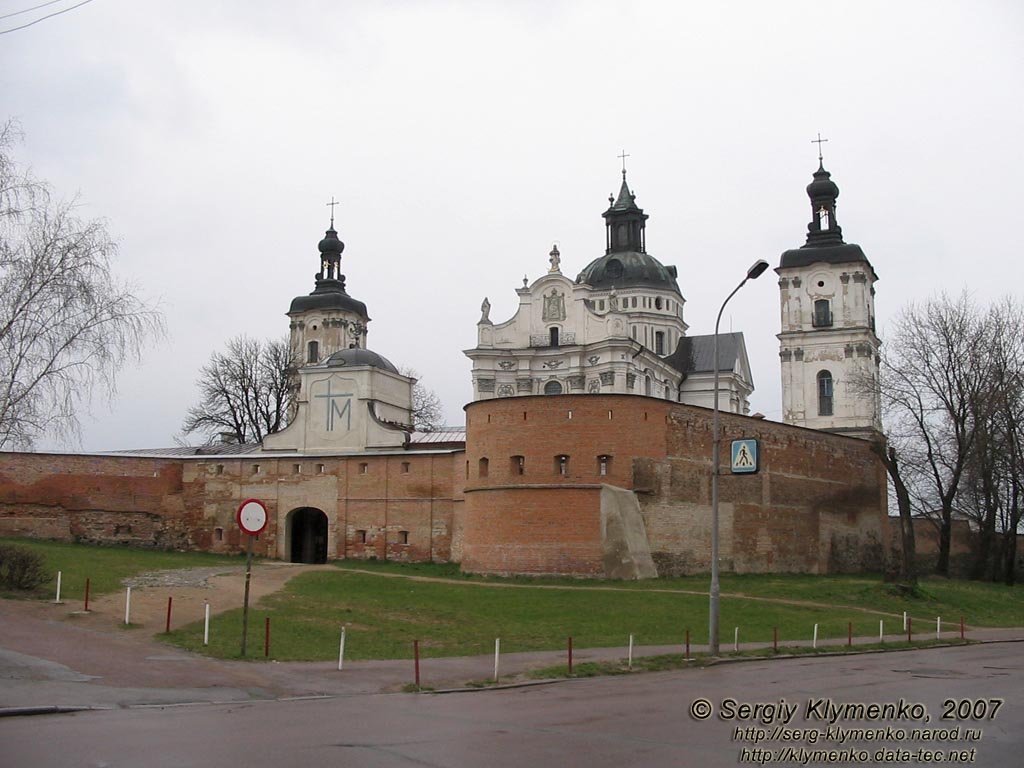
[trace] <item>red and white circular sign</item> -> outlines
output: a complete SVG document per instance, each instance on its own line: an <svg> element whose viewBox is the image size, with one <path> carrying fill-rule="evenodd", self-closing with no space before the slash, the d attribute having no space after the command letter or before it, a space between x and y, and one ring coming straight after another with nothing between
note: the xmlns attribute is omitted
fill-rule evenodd
<svg viewBox="0 0 1024 768"><path fill-rule="evenodd" d="M261 501L254 499L248 499L241 503L237 512L237 521L240 528L244 533L253 536L257 535L264 530L268 521L268 514L265 506Z"/></svg>

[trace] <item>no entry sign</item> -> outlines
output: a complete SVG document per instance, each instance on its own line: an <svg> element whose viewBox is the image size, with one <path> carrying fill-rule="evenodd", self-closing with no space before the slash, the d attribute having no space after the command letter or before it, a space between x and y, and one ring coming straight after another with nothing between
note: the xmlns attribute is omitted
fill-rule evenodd
<svg viewBox="0 0 1024 768"><path fill-rule="evenodd" d="M268 514L265 506L261 501L254 499L248 499L241 503L237 512L237 521L240 528L243 532L254 537L264 530L268 521Z"/></svg>

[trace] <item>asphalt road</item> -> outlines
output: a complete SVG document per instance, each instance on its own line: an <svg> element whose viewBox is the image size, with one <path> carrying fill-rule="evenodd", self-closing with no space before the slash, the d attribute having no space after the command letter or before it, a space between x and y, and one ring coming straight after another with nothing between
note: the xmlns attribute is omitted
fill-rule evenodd
<svg viewBox="0 0 1024 768"><path fill-rule="evenodd" d="M0 765L5 766L349 766L609 766L734 766L747 763L825 765L904 764L1012 766L1024 764L1024 643L1000 643L908 652L719 665L686 671L572 681L518 689L450 694L363 694L332 698L125 709L30 717L0 719ZM894 711L877 720L870 711L830 711L829 702L894 704ZM708 720L694 719L690 706L705 698L713 709ZM837 729L865 729L843 745ZM746 713L740 704L774 703ZM954 761L946 756L953 749L964 753Z"/></svg>

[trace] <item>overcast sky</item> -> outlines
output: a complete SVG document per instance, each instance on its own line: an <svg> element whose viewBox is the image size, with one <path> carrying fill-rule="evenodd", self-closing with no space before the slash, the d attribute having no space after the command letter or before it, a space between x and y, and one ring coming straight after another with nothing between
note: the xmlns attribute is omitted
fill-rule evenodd
<svg viewBox="0 0 1024 768"><path fill-rule="evenodd" d="M78 9L0 37L0 119L17 118L26 136L17 154L66 196L81 194L83 216L104 216L121 245L116 271L164 309L170 338L144 352L141 366L123 371L114 401L96 400L84 420L80 448L94 450L173 446L202 365L234 335L285 336L290 299L310 292L333 195L349 293L367 304L371 318L369 346L398 365L414 367L443 400L448 423L464 424L462 406L471 396L470 364L461 351L473 346L481 301L488 296L496 323L511 317L524 273L531 281L546 272L551 244L559 243L563 272L573 276L604 249L603 211L620 181L618 153L628 152L629 183L647 214L648 252L677 268L691 334L711 333L717 308L756 258L777 266L782 250L803 245L810 209L804 189L817 165L815 134L823 133L825 165L841 189L837 217L847 241L860 244L876 269L879 330L907 303L968 287L982 303L1021 290L1020 187L1024 174L1024 7L1018 2L535 2L246 2L95 0ZM722 326L745 333L754 376L753 410L781 419L778 352L779 288L771 271L732 299ZM0 21L0 31L77 2L71 0ZM0 0L0 16L38 4L36 0Z"/></svg>

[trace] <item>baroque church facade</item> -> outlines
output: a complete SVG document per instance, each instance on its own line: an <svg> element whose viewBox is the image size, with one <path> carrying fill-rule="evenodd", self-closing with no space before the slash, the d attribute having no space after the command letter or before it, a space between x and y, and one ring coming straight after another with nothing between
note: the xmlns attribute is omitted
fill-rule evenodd
<svg viewBox="0 0 1024 768"><path fill-rule="evenodd" d="M747 416L753 385L742 334L723 334L718 361L711 358L712 337L688 336L676 271L646 252L646 216L625 181L605 212L606 250L571 279L561 271L561 254L553 247L546 275L518 289L519 307L512 319L494 323L485 299L472 350L473 401L466 406L466 427L421 434L412 429L412 380L367 344L367 306L349 295L341 265L344 247L332 222L320 244L313 292L293 299L288 310L292 349L302 364L295 374L298 407L288 427L260 444L86 454L0 454L0 534L238 553L245 545L234 519L240 499L261 499L270 519L255 548L258 554L303 563L343 558L459 562L465 571L500 574L550 574L626 578L706 572L710 567L710 480L714 370L721 372L722 465L727 468L730 439L758 439L762 464L758 473L720 476L720 557L724 571L822 573L881 569L889 543L885 472L867 439L879 423L876 403L857 397L855 382L876 372L878 340L874 333L874 272L860 248L844 243L834 215L838 189L820 164L808 191L814 214L805 246L783 254L779 267L782 316L780 343L786 423Z"/></svg>
<svg viewBox="0 0 1024 768"><path fill-rule="evenodd" d="M490 303L485 297L477 330L477 346L465 353L472 361L473 401L526 395L591 394L633 394L707 407L713 406L713 336L686 336L685 301L677 281L677 267L664 265L646 250L646 223L649 217L637 204L624 172L618 197L609 197L609 208L605 211L606 253L587 264L574 280L561 273L561 254L555 245L549 255L550 269L538 279L515 290L520 302L514 317L496 324L490 317ZM718 366L721 372L719 404L723 410L747 415L753 383L742 333L721 334Z"/></svg>

